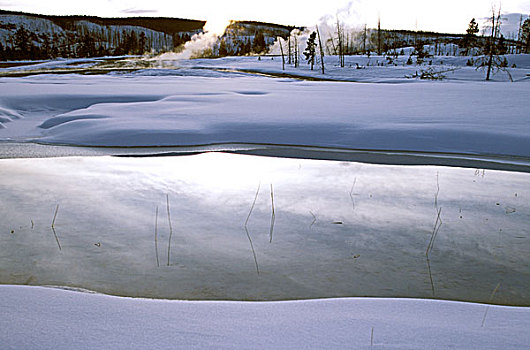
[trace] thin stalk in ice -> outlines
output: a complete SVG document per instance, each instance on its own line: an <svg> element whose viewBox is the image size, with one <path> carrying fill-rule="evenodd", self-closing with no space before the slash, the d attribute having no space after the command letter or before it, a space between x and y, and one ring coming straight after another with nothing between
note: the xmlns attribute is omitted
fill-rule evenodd
<svg viewBox="0 0 530 350"><path fill-rule="evenodd" d="M166 198L167 208L167 212L169 227L169 231L168 247L167 262L167 266L170 266L170 252L171 246L172 232L173 234L172 227L170 213L169 199L169 195L167 193Z"/></svg>
<svg viewBox="0 0 530 350"><path fill-rule="evenodd" d="M156 206L155 219L155 230L154 235L155 253L156 257L157 267L160 267L159 257L158 250L158 206Z"/></svg>
<svg viewBox="0 0 530 350"><path fill-rule="evenodd" d="M259 192L261 184L259 182L258 186L253 203L252 204L249 213L245 222L244 226L248 240L249 240L250 245L254 260L257 273L259 276L259 267L258 263L257 258L251 237L249 233L247 225L251 215L257 199Z"/></svg>
<svg viewBox="0 0 530 350"><path fill-rule="evenodd" d="M52 221L51 228L53 232L54 236L58 246L59 250L62 250L57 234L54 227L59 207L59 204L57 204L54 216Z"/></svg>
<svg viewBox="0 0 530 350"><path fill-rule="evenodd" d="M271 193L271 201L272 211L270 229L270 233L269 237L270 239L270 243L272 243L274 226L275 220L275 216L274 197L273 186L271 183L270 187Z"/></svg>

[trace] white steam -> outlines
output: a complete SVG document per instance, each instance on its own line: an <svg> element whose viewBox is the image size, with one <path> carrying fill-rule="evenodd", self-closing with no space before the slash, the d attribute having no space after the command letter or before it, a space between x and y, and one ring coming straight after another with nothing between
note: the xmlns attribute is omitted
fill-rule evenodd
<svg viewBox="0 0 530 350"><path fill-rule="evenodd" d="M157 62L159 66L172 66L177 61L199 57L212 52L220 36L222 36L226 29L229 25L231 21L224 19L207 20L203 33L194 34L190 41L186 42L184 45L183 50L177 53L173 52L166 52L150 60Z"/></svg>
<svg viewBox="0 0 530 350"><path fill-rule="evenodd" d="M319 20L317 25L306 27L304 31L300 31L299 29L295 29L290 33L292 50L294 53L294 39L295 35L298 45L298 50L300 57L307 46L307 41L311 33L317 31L317 26L319 32L321 41L326 55L332 54L333 48L332 42L336 44L337 38L337 22L339 22L347 39L352 41L360 36L364 23L362 23L360 14L357 8L364 1L359 0L355 1L350 1L342 8L337 9L335 14L329 14L322 16ZM278 37L275 42L269 48L269 54L281 55L280 40ZM284 54L287 54L287 45L286 40L282 38L281 41L283 45Z"/></svg>

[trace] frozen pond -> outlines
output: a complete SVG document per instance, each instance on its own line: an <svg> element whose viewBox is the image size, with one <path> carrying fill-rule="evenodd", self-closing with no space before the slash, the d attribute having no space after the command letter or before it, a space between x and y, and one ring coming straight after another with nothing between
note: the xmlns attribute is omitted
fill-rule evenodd
<svg viewBox="0 0 530 350"><path fill-rule="evenodd" d="M206 153L192 156L139 158L97 157L79 157L0 160L0 284L54 285L88 289L115 295L178 299L273 300L352 296L411 297L461 300L530 306L530 173L435 166L376 165L350 162L292 159L218 153Z"/></svg>

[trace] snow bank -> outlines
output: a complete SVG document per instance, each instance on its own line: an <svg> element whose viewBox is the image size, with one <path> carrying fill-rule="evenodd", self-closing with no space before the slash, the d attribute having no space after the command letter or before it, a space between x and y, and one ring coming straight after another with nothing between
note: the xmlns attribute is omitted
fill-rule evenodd
<svg viewBox="0 0 530 350"><path fill-rule="evenodd" d="M507 55L518 67L510 70L515 83L505 83L509 76L502 71L493 77L497 82L483 83L483 72L465 66L468 57L434 57L432 66L407 66L402 55L391 65L382 57L346 57L346 68L338 68L334 57L326 57L327 67L326 75L311 70L304 64L298 69L288 66L283 72L280 58L232 57L213 60L181 60L169 62L169 68L143 69L129 73L117 72L107 76L39 75L22 78L0 78L0 140L31 141L44 143L89 146L191 146L227 143L275 144L301 146L334 147L352 149L480 154L530 157L529 77L530 55ZM99 68L100 61L87 59L45 62L37 66L8 68L2 71L22 73L27 69L53 70L79 63L88 71ZM431 82L408 78L425 69L446 71L447 80ZM356 84L352 83L296 81L289 74L306 77L377 83ZM108 70L142 66L138 60L105 63ZM257 75L267 75L287 74L281 79L272 79ZM13 116L25 118L13 122Z"/></svg>
<svg viewBox="0 0 530 350"><path fill-rule="evenodd" d="M6 78L0 86L0 107L24 115L27 123L33 122L33 126L18 134L20 138L47 143L92 146L174 146L222 143L251 143L318 146L357 149L421 151L504 155L530 157L530 121L528 95L529 84L445 83L391 84L360 84L329 82L307 82L249 77L229 78L117 76L76 76L60 77ZM15 131L15 123L5 123L6 128L0 132L0 138L13 138L10 128Z"/></svg>
<svg viewBox="0 0 530 350"><path fill-rule="evenodd" d="M428 300L398 299L361 299L357 298L259 303L231 302L195 302L122 298L103 295L37 287L13 286L0 286L0 307L2 311L0 340L4 349L109 349L244 349L342 349L346 348L365 349L445 349L449 348L472 349L523 349L530 343L530 309Z"/></svg>

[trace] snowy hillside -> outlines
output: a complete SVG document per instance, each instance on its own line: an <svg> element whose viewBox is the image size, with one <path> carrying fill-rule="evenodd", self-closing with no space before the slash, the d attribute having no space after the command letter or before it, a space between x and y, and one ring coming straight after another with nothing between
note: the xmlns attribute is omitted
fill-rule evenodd
<svg viewBox="0 0 530 350"><path fill-rule="evenodd" d="M232 21L223 34L219 39L213 49L213 54L218 56L245 55L252 53L263 53L267 51L270 46L274 44L278 37L286 39L295 27L290 27L267 23L255 22Z"/></svg>
<svg viewBox="0 0 530 350"><path fill-rule="evenodd" d="M155 18L130 18L108 19L93 17L67 17L35 15L0 11L0 43L5 59L40 59L54 57L83 57L102 56L112 54L120 54L169 51L188 40L195 34L202 31L205 22L175 19Z"/></svg>

